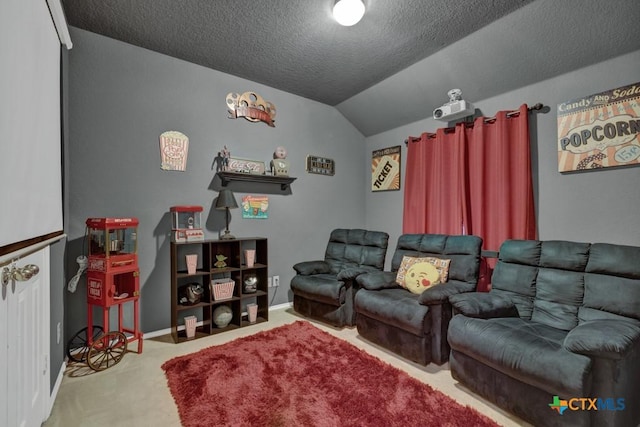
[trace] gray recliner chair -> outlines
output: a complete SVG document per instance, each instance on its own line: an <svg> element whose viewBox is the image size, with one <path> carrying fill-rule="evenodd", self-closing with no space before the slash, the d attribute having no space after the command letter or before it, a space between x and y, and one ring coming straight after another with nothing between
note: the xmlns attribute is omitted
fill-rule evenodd
<svg viewBox="0 0 640 427"><path fill-rule="evenodd" d="M357 289L354 279L360 274L373 271L381 271L384 267L388 241L388 234L384 232L355 229L334 229L330 236L323 260L298 262L293 267L297 274L292 280L290 286L293 293L293 302L294 310L302 315L319 320L338 327L355 325L355 312L353 308L353 300Z"/></svg>
<svg viewBox="0 0 640 427"><path fill-rule="evenodd" d="M453 312L447 297L455 294L475 291L479 275L482 240L479 236L452 236L437 234L406 234L399 237L392 261L391 271L376 272L358 276L356 280L360 288L355 299L356 323L358 332L361 336L402 356L423 365L433 362L440 365L448 361L449 349L447 341L447 328ZM396 284L396 276L404 256L417 257L433 257L441 259L450 259L448 279L446 283L438 284L427 289L419 296Z"/></svg>

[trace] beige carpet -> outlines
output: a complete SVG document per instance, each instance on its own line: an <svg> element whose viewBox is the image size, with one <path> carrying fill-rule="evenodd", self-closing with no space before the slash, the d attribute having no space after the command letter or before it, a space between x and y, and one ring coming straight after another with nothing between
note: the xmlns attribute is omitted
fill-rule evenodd
<svg viewBox="0 0 640 427"><path fill-rule="evenodd" d="M202 348L220 344L264 330L290 323L302 319L289 308L271 311L269 322L180 344L174 344L169 335L145 340L143 353L139 355L134 353L127 354L118 365L97 373L82 364L68 366L49 419L43 425L47 427L66 427L85 426L89 427L114 426L180 426L177 409L167 386L166 378L160 366L166 361L174 357L194 352ZM373 345L359 337L355 328L334 329L318 322L311 321L314 325L348 342L389 363L448 395L462 404L471 406L504 426L529 426L526 423L492 405L453 380L446 364L440 367L433 365L424 367L400 358L382 348Z"/></svg>

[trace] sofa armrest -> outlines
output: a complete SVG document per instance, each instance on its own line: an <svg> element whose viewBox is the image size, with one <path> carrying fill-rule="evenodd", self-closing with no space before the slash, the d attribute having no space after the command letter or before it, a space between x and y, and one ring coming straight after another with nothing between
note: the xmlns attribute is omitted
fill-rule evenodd
<svg viewBox="0 0 640 427"><path fill-rule="evenodd" d="M383 289L394 288L399 287L396 281L397 273L393 272L383 271L377 271L359 275L358 275L356 279L357 282L360 287L370 290L378 290Z"/></svg>
<svg viewBox="0 0 640 427"><path fill-rule="evenodd" d="M360 267L348 268L343 270L338 273L337 279L343 281L356 279L359 275L379 271L373 267L362 266L364 267Z"/></svg>
<svg viewBox="0 0 640 427"><path fill-rule="evenodd" d="M491 292L471 292L453 295L448 299L454 309L468 317L486 319L500 317L519 317L517 309L510 300L491 294Z"/></svg>
<svg viewBox="0 0 640 427"><path fill-rule="evenodd" d="M640 345L640 325L630 322L606 319L608 320L596 320L583 322L569 332L565 338L564 343L564 348L574 353L611 359L623 359L628 352L635 346Z"/></svg>
<svg viewBox="0 0 640 427"><path fill-rule="evenodd" d="M425 290L419 297L419 303L423 305L437 305L448 301L449 297L458 294L471 292L475 291L475 284L452 280L448 282L435 285Z"/></svg>
<svg viewBox="0 0 640 427"><path fill-rule="evenodd" d="M331 272L329 264L321 260L316 261L306 261L298 263L293 266L293 269L300 275L327 274Z"/></svg>

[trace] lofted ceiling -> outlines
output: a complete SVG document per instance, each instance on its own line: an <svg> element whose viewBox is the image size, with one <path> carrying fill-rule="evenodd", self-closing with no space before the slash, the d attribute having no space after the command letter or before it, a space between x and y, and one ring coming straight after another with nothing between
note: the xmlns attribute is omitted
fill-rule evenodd
<svg viewBox="0 0 640 427"><path fill-rule="evenodd" d="M70 25L236 76L336 107L366 136L371 135L428 117L433 109L447 101L446 91L454 87L461 87L465 99L480 100L626 53L640 49L640 8L636 0L534 0L364 0L367 9L363 20L351 27L341 27L331 18L332 0L62 0ZM487 64L494 64L496 69L488 69Z"/></svg>

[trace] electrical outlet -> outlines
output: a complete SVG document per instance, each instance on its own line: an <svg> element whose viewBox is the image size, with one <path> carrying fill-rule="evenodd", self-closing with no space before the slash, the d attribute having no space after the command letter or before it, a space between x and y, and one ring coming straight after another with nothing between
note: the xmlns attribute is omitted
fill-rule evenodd
<svg viewBox="0 0 640 427"><path fill-rule="evenodd" d="M273 276L273 287L278 287L279 285L279 276Z"/></svg>
<svg viewBox="0 0 640 427"><path fill-rule="evenodd" d="M273 286L272 281L272 277L268 277L268 287L271 288Z"/></svg>

